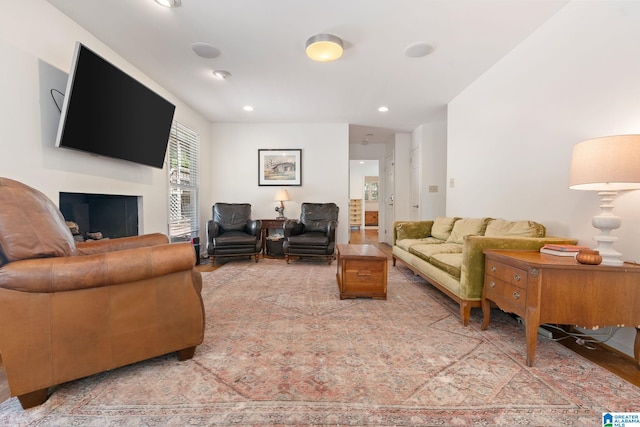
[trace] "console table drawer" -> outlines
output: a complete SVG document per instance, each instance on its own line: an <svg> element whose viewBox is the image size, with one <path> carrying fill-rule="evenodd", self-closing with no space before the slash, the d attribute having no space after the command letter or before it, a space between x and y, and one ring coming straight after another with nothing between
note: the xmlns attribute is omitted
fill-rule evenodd
<svg viewBox="0 0 640 427"><path fill-rule="evenodd" d="M380 286L383 284L385 277L385 260L378 261L364 260L344 260L344 281L350 285L355 291L355 288L368 288L374 286Z"/></svg>
<svg viewBox="0 0 640 427"><path fill-rule="evenodd" d="M518 287L524 289L527 287L527 271L495 261L489 260L486 265L485 274L496 279Z"/></svg>
<svg viewBox="0 0 640 427"><path fill-rule="evenodd" d="M512 284L494 277L486 276L484 285L486 289L484 291L485 297L496 302L504 311L511 312L516 314L523 315L526 301L526 289Z"/></svg>

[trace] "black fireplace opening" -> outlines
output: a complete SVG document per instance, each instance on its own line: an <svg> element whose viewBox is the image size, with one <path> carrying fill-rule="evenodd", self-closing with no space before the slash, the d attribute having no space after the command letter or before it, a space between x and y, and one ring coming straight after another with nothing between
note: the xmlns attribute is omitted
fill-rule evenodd
<svg viewBox="0 0 640 427"><path fill-rule="evenodd" d="M90 239L97 234L104 238L114 238L138 235L138 196L79 193L60 192L59 207L66 221L77 223L80 235Z"/></svg>

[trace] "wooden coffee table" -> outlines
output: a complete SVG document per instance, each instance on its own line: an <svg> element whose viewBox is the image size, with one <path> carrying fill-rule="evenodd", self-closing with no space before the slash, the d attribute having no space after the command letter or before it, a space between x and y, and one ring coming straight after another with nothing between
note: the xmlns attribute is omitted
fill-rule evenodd
<svg viewBox="0 0 640 427"><path fill-rule="evenodd" d="M387 269L388 261L387 256L373 245L361 245L337 244L337 272L336 276L340 293L340 299L363 297L386 300L387 288Z"/></svg>

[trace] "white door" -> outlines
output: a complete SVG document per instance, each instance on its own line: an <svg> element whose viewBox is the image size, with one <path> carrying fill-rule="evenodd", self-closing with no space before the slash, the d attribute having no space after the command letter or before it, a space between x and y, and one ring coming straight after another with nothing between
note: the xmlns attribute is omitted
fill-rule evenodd
<svg viewBox="0 0 640 427"><path fill-rule="evenodd" d="M395 190L394 181L394 159L392 155L385 158L385 196L383 200L384 206L384 235L382 241L390 245L393 245L393 223L395 219L394 208L394 194Z"/></svg>
<svg viewBox="0 0 640 427"><path fill-rule="evenodd" d="M410 151L410 184L409 182L410 190L411 205L410 212L410 218L412 221L416 221L420 219L420 178L419 174L420 172L420 153L419 146Z"/></svg>

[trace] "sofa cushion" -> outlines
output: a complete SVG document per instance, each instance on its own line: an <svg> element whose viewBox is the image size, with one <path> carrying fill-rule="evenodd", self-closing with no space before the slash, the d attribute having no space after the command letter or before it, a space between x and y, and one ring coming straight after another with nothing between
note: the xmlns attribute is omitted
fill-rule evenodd
<svg viewBox="0 0 640 427"><path fill-rule="evenodd" d="M397 240L395 244L399 247L407 251L413 246L417 244L441 244L446 242L443 240L437 239L433 237L426 237L428 238L414 239L405 239Z"/></svg>
<svg viewBox="0 0 640 427"><path fill-rule="evenodd" d="M48 257L61 257L75 255L76 251L75 241L61 213L53 202L41 192L19 182L6 178L0 178L0 250L0 264L19 260Z"/></svg>
<svg viewBox="0 0 640 427"><path fill-rule="evenodd" d="M545 227L541 224L531 221L510 221L499 219L494 219L489 222L485 232L485 236L490 237L545 237L546 231Z"/></svg>
<svg viewBox="0 0 640 427"><path fill-rule="evenodd" d="M431 257L436 254L457 253L462 253L462 245L452 243L432 244L427 244L424 243L420 244L415 244L409 248L409 252L428 262L430 261Z"/></svg>
<svg viewBox="0 0 640 427"><path fill-rule="evenodd" d="M455 222L451 234L447 240L447 243L452 243L463 244L464 236L469 235L484 235L487 225L491 218L463 218L465 219L460 219Z"/></svg>
<svg viewBox="0 0 640 427"><path fill-rule="evenodd" d="M395 235L396 240L408 239L425 238L431 236L431 229L434 221L403 221L395 224Z"/></svg>
<svg viewBox="0 0 640 427"><path fill-rule="evenodd" d="M459 280L461 276L461 269L463 257L462 253L443 253L439 254L434 254L431 258L429 262L434 266L446 272L450 275Z"/></svg>
<svg viewBox="0 0 640 427"><path fill-rule="evenodd" d="M431 235L436 238L441 240L446 241L450 235L454 225L455 221L460 218L454 217L437 217L434 222L431 232Z"/></svg>

